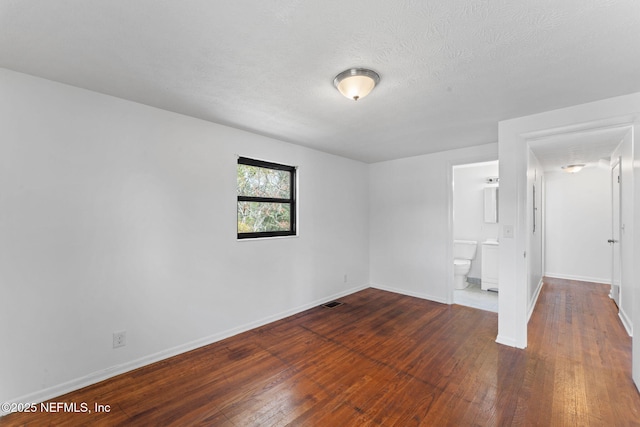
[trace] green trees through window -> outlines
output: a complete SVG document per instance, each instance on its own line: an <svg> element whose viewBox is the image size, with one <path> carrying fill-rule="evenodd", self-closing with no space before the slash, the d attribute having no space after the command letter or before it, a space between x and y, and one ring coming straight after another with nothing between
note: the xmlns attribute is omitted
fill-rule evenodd
<svg viewBox="0 0 640 427"><path fill-rule="evenodd" d="M295 223L296 214L295 197L295 167L240 157L237 166L237 228L238 238L251 238L296 235Z"/></svg>

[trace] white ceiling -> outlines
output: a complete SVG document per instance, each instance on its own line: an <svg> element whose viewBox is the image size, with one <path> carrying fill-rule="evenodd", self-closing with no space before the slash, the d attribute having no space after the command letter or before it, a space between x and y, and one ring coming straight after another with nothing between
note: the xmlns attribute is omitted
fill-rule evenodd
<svg viewBox="0 0 640 427"><path fill-rule="evenodd" d="M602 167L609 168L611 154L618 146L630 128L626 127L609 127L594 130L571 132L528 141L530 147L541 164L545 172L559 172L563 166L575 164L584 164L588 167Z"/></svg>
<svg viewBox="0 0 640 427"><path fill-rule="evenodd" d="M281 0L259 1L163 0L0 0L0 67L7 68L269 136L370 163L497 141L497 121L619 95L640 91L640 0L445 0L437 1L329 0L319 1ZM381 84L366 98L355 103L342 97L331 84L335 75L350 67L369 67L381 74Z"/></svg>

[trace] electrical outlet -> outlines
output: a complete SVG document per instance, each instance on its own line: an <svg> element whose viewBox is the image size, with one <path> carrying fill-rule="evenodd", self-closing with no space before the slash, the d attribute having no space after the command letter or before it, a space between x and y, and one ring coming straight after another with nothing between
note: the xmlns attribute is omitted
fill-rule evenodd
<svg viewBox="0 0 640 427"><path fill-rule="evenodd" d="M348 282L348 278L347 274L344 274L344 283L346 284Z"/></svg>
<svg viewBox="0 0 640 427"><path fill-rule="evenodd" d="M117 332L113 332L113 348L115 348L122 347L126 345L126 331L121 331Z"/></svg>

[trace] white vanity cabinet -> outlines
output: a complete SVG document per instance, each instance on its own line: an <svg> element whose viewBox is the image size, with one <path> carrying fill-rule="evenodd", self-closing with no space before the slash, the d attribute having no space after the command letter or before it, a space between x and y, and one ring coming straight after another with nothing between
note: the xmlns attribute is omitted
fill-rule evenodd
<svg viewBox="0 0 640 427"><path fill-rule="evenodd" d="M488 290L490 289L495 290L499 288L498 282L499 264L499 246L498 242L488 241L482 243L481 284L481 290Z"/></svg>

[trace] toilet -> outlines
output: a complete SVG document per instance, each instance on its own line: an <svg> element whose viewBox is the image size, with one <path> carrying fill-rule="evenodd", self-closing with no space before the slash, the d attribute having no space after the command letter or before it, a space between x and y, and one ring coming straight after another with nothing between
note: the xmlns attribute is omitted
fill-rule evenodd
<svg viewBox="0 0 640 427"><path fill-rule="evenodd" d="M454 240L453 252L454 258L454 279L455 289L464 289L468 286L467 279L467 274L469 273L471 266L471 261L475 258L477 247L477 241L458 240Z"/></svg>

